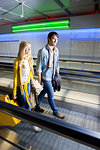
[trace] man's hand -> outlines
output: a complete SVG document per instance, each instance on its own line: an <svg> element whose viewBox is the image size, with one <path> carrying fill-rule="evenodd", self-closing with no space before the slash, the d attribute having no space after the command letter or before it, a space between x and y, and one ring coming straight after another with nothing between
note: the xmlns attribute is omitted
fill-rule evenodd
<svg viewBox="0 0 100 150"><path fill-rule="evenodd" d="M38 81L41 85L42 84L41 75L41 73L38 73Z"/></svg>
<svg viewBox="0 0 100 150"><path fill-rule="evenodd" d="M56 73L59 74L59 70L57 70Z"/></svg>

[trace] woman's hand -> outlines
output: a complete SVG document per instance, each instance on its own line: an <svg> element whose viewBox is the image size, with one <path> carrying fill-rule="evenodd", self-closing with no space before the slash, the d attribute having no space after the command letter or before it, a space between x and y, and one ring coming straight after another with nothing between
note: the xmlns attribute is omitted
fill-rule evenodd
<svg viewBox="0 0 100 150"><path fill-rule="evenodd" d="M23 94L23 85L20 85L20 90L22 96Z"/></svg>
<svg viewBox="0 0 100 150"><path fill-rule="evenodd" d="M15 100L17 97L18 96L14 95L11 97Z"/></svg>

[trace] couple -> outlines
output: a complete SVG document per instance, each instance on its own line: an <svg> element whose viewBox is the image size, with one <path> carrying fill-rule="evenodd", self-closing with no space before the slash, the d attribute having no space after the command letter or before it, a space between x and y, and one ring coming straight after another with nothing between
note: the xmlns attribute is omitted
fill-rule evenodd
<svg viewBox="0 0 100 150"><path fill-rule="evenodd" d="M39 96L38 97L38 102L37 102L34 110L39 112L43 112L44 110L41 106L40 108L41 101L45 94L47 93L50 106L53 111L53 115L62 119L64 118L64 115L58 111L58 109L56 106L53 97L54 99L54 94L52 86L52 76L53 76L55 72L59 73L59 53L57 47L56 49L56 45L58 41L58 34L55 32L50 32L48 35L48 41L47 45L38 52L37 64L36 68L38 75L38 80L41 85L43 81L44 87ZM14 63L14 76L13 95L13 99L15 99L17 98L19 105L24 108L31 110L30 88L30 81L34 80L33 79L34 72L33 69L33 59L31 53L31 44L28 42L24 41L20 43L18 55ZM39 127L35 126L34 125L34 130L40 131L41 130Z"/></svg>

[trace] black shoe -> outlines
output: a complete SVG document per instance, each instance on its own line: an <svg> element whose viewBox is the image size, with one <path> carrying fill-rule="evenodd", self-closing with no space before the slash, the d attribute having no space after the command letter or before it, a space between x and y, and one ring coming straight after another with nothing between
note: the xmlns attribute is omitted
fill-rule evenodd
<svg viewBox="0 0 100 150"><path fill-rule="evenodd" d="M34 109L34 111L41 112L43 113L44 111L45 110L41 107L37 105L36 105Z"/></svg>
<svg viewBox="0 0 100 150"><path fill-rule="evenodd" d="M56 113L53 113L53 115L61 119L64 119L65 116L60 112Z"/></svg>

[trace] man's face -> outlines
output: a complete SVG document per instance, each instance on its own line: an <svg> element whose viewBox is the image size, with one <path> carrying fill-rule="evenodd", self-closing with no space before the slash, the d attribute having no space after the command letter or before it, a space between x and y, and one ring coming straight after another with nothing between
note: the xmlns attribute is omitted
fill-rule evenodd
<svg viewBox="0 0 100 150"><path fill-rule="evenodd" d="M55 35L54 35L50 38L48 38L48 43L50 46L54 46L55 47L58 41L58 37Z"/></svg>

